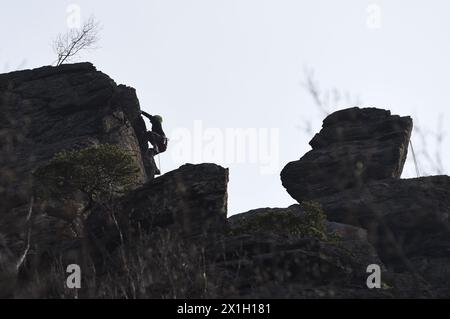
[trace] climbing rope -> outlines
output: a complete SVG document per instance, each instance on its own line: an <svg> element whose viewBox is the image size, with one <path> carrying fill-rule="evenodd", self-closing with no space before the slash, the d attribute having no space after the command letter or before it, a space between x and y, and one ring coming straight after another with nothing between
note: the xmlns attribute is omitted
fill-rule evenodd
<svg viewBox="0 0 450 319"><path fill-rule="evenodd" d="M158 166L160 173L161 176L163 174L162 171L161 163L160 158L160 154L158 154Z"/></svg>
<svg viewBox="0 0 450 319"><path fill-rule="evenodd" d="M415 152L413 147L412 140L410 140L410 145L413 156L413 158L415 166L416 172L417 177L420 177L420 173L416 158Z"/></svg>

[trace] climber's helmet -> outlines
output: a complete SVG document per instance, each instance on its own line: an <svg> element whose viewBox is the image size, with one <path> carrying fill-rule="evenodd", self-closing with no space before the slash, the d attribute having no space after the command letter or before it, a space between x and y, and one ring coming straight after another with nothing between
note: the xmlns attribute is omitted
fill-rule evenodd
<svg viewBox="0 0 450 319"><path fill-rule="evenodd" d="M158 122L161 124L163 123L163 118L159 115L154 115L153 118Z"/></svg>

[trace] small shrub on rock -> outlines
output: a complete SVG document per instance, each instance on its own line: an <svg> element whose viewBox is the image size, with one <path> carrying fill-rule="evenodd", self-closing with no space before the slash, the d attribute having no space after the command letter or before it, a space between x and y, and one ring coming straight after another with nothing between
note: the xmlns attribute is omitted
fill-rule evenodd
<svg viewBox="0 0 450 319"><path fill-rule="evenodd" d="M315 202L302 202L303 214L290 208L283 211L273 212L265 212L249 217L244 217L240 219L237 226L232 230L232 234L255 233L273 233L281 235L286 235L300 237L313 237L322 240L327 240L326 225L326 215L321 206Z"/></svg>

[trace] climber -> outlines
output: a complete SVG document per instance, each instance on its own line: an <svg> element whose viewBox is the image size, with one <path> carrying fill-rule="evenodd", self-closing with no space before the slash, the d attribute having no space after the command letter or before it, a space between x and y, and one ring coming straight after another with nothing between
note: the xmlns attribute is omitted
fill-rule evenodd
<svg viewBox="0 0 450 319"><path fill-rule="evenodd" d="M157 155L166 151L167 147L168 140L162 128L162 123L163 121L161 116L157 115L152 116L144 111L141 111L142 115L143 115L149 119L152 125L151 131L146 131L146 137L149 142L153 145L153 149L151 149L153 155Z"/></svg>

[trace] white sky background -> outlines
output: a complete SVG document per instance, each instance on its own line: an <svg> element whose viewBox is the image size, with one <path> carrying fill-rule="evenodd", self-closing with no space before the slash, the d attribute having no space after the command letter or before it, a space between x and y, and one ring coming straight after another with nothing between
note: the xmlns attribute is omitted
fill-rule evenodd
<svg viewBox="0 0 450 319"><path fill-rule="evenodd" d="M283 207L294 203L280 183L279 172L286 163L299 158L310 149L307 143L312 138L299 127L311 120L314 133L320 129L322 117L301 84L304 79L304 65L313 68L317 80L323 88L336 88L359 95L365 106L388 108L395 114L412 115L422 128L434 129L442 117L444 130L450 125L450 1L419 1L403 0L375 1L353 0L334 1L240 0L170 0L112 1L0 0L0 72L22 68L33 68L52 63L55 59L50 42L57 34L66 30L67 6L72 3L80 5L84 19L93 13L103 26L98 50L83 55L80 60L90 60L101 71L112 77L116 82L135 87L143 109L163 116L165 129L169 137L181 127L193 131L194 121L201 120L203 128L214 128L225 134L225 128L278 128L280 133L279 168L274 174L262 175L259 164L233 164L223 158L215 162L230 168L229 201L229 215L260 207ZM162 171L166 172L184 164L174 151L179 145L172 140L172 149L161 156ZM381 28L374 29L367 26L369 4L377 4L381 10ZM415 175L410 155L403 176L410 177ZM443 144L443 159L450 158L447 137ZM202 146L219 146L217 138L210 143L203 142ZM430 139L427 145L434 154L435 143ZM413 137L413 142L420 148L419 141ZM262 143L268 143L267 139L261 138ZM446 174L449 167L444 163ZM345 104L336 107L354 106Z"/></svg>

